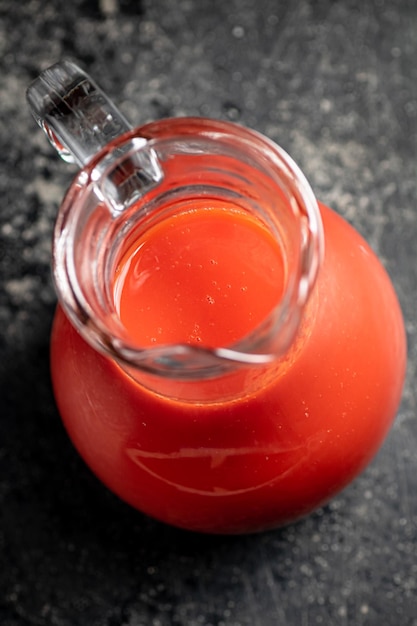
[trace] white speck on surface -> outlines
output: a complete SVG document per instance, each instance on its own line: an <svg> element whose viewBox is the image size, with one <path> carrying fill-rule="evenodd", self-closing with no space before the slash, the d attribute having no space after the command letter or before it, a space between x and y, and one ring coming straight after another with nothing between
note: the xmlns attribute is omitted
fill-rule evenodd
<svg viewBox="0 0 417 626"><path fill-rule="evenodd" d="M110 16L114 15L118 12L119 8L118 4L118 0L99 0L99 4L101 12L105 15Z"/></svg>
<svg viewBox="0 0 417 626"><path fill-rule="evenodd" d="M12 279L5 282L5 289L14 303L18 305L32 300L34 291L39 290L39 281L37 277L27 275L17 279Z"/></svg>
<svg viewBox="0 0 417 626"><path fill-rule="evenodd" d="M244 37L245 35L245 31L243 27L238 25L235 25L232 30L232 34L235 38L239 39Z"/></svg>

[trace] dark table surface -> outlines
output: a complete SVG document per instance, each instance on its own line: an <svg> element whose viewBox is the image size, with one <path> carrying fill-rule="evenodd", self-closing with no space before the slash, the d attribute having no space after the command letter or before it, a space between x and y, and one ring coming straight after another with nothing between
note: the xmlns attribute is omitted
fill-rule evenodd
<svg viewBox="0 0 417 626"><path fill-rule="evenodd" d="M209 1L49 0L0 0L0 559L0 626L252 626L293 625L416 626L417 622L417 433L416 418L417 224L416 169L417 77L417 3L413 0L217 0ZM261 131L282 145L302 167L318 196L351 222L377 251L393 280L404 311L409 344L409 366L402 406L384 447L361 477L323 509L295 525L254 536L207 537L176 530L153 521L130 509L100 485L77 455L63 430L51 393L48 359L49 330L56 300L50 278L50 237L57 208L74 171L58 159L29 115L24 90L39 71L64 56L77 60L113 97L133 124L171 115L203 115L240 122Z"/></svg>

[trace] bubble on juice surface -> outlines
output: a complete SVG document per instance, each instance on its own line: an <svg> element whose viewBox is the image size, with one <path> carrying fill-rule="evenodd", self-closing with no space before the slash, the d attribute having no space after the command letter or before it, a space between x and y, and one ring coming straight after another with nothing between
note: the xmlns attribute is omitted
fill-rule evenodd
<svg viewBox="0 0 417 626"><path fill-rule="evenodd" d="M189 340L190 343L200 343L202 340L200 334L200 327L198 323L195 323L193 329L194 330L190 333Z"/></svg>
<svg viewBox="0 0 417 626"><path fill-rule="evenodd" d="M215 303L215 299L212 296L208 295L207 294L206 299L209 304L213 304Z"/></svg>

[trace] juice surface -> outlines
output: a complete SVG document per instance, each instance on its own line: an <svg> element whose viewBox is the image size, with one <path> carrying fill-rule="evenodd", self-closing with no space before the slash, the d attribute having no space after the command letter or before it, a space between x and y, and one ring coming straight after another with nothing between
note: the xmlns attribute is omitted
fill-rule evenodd
<svg viewBox="0 0 417 626"><path fill-rule="evenodd" d="M280 247L262 223L241 209L213 200L209 202L198 200L185 210L179 206L176 214L153 227L135 241L124 254L117 267L114 288L115 306L131 342L141 346L177 343L199 344L209 347L227 346L242 338L259 325L280 301L284 289L285 269Z"/></svg>
<svg viewBox="0 0 417 626"><path fill-rule="evenodd" d="M380 446L397 412L404 379L406 348L402 314L388 276L369 246L349 225L329 209L321 205L326 241L325 260L305 314L311 321L308 331L302 327L296 354L291 352L265 380L262 370L239 370L260 378L255 392L223 402L186 402L159 395L138 384L118 364L89 347L58 307L52 335L52 372L56 401L69 434L84 460L109 488L136 508L156 518L187 529L219 533L248 532L288 523L322 505L351 481L365 467ZM129 278L141 261L137 247L128 251L120 266L120 283L114 286L123 320L140 343L151 340L160 324L167 338L174 328L166 310L156 323L144 316L138 329L136 305L136 283ZM250 274L249 265L237 258L232 269L227 268L230 251L209 247L206 270L212 259L239 278L236 294L240 299L238 314L246 301L240 288L245 285L267 310L282 289L283 268L277 250L261 232L261 248L268 250L280 285L277 291L266 282L258 292L255 284L262 276L251 274L251 282L241 280L242 267ZM187 282L181 296L194 304L193 293L198 290L198 309L202 335L209 343L227 339L235 318L231 303L220 299L228 323L210 332L210 304L200 310L211 280L222 281L222 272L209 274L201 291L196 269L188 291ZM216 208L210 228L216 242L222 229L230 226ZM144 249L161 248L158 238L173 229L169 224L144 244ZM238 219L246 243L258 227ZM172 275L169 263L160 271L166 291ZM189 338L189 326L173 337L175 341ZM173 303L177 287L170 292L166 306ZM185 218L173 240L180 241ZM177 276L184 277L188 269L183 265ZM224 278L222 294L231 277ZM246 327L239 326L239 333L246 332ZM161 295L158 282L153 288Z"/></svg>

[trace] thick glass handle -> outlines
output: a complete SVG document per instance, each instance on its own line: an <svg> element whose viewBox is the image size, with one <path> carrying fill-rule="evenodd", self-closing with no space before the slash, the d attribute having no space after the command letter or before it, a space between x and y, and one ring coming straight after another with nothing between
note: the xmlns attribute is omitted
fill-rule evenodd
<svg viewBox="0 0 417 626"><path fill-rule="evenodd" d="M39 125L43 128L52 144L63 159L69 162L75 162L82 167L88 163L94 155L113 139L130 130L131 126L122 114L91 78L76 65L68 61L62 61L43 71L28 88L27 97L32 112Z"/></svg>
<svg viewBox="0 0 417 626"><path fill-rule="evenodd" d="M80 167L84 166L113 140L131 129L130 124L114 104L88 75L75 64L68 61L62 61L43 71L28 88L27 97L33 116L44 131L51 143L65 161L77 163ZM102 161L98 161L94 173L98 195L109 204L112 210L119 212L128 206L148 189L162 180L163 172L155 152L144 138L136 138L122 150L118 149L108 151Z"/></svg>

